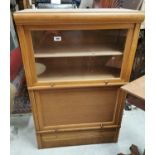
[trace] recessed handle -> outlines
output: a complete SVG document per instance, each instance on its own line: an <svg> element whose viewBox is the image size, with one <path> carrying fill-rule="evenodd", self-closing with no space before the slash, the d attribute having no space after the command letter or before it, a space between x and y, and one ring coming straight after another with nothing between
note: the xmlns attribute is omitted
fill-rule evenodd
<svg viewBox="0 0 155 155"><path fill-rule="evenodd" d="M104 127L104 126L101 122L100 126L102 130Z"/></svg>

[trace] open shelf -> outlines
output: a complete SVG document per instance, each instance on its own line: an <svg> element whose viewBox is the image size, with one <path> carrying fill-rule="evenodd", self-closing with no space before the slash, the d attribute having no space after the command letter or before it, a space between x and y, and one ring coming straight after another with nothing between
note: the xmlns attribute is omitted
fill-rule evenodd
<svg viewBox="0 0 155 155"><path fill-rule="evenodd" d="M46 67L46 71L41 74L37 76L37 81L40 82L61 82L68 81L66 82L75 81L84 81L101 80L115 78L119 78L120 76L120 66L115 64L114 61L117 62L118 58L120 63L122 59L122 56L116 56L115 61L114 58L110 56L106 56L108 57L79 57L69 58L38 58L37 57L36 62L44 64Z"/></svg>

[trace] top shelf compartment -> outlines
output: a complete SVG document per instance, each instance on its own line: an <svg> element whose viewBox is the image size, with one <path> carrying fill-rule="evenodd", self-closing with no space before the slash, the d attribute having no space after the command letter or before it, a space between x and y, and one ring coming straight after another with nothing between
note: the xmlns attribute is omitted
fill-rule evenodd
<svg viewBox="0 0 155 155"><path fill-rule="evenodd" d="M127 31L128 30L120 29L118 30L46 30L48 31L42 30L37 30L31 31L33 47L34 55L36 58L57 57L83 57L90 56L105 56L122 55L123 53Z"/></svg>

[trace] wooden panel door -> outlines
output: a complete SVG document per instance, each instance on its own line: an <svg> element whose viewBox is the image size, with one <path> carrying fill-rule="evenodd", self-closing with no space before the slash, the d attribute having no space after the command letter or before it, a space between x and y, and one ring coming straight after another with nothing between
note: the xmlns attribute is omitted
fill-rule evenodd
<svg viewBox="0 0 155 155"><path fill-rule="evenodd" d="M118 87L109 87L93 88L89 87L91 88L86 88L66 89L44 90L35 90L35 96L38 109L38 115L40 122L39 122L41 130L46 129L59 128L57 129L64 127L76 127L80 125L84 126L87 125L93 126L93 124L102 124L104 125L109 124L113 124L115 116L115 113L117 105L117 97Z"/></svg>

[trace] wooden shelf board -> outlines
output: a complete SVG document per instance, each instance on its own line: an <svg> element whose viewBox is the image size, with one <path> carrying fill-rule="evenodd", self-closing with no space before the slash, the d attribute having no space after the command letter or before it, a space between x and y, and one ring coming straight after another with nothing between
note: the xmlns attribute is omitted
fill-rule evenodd
<svg viewBox="0 0 155 155"><path fill-rule="evenodd" d="M34 57L35 55L35 58L52 57L72 57L93 56L113 56L122 55L122 51L118 50L115 49L117 48L104 47L101 45L95 45L97 46L92 45L90 46L70 46L52 47L48 47L44 48L42 47L33 51L35 51Z"/></svg>
<svg viewBox="0 0 155 155"><path fill-rule="evenodd" d="M118 51L113 51L99 52L100 51L93 52L81 51L79 52L68 52L64 53L66 52L62 53L63 52L59 53L43 53L35 54L35 58L54 57L52 58L57 57L79 57L86 56L84 57L89 56L113 56L122 55L122 53Z"/></svg>

